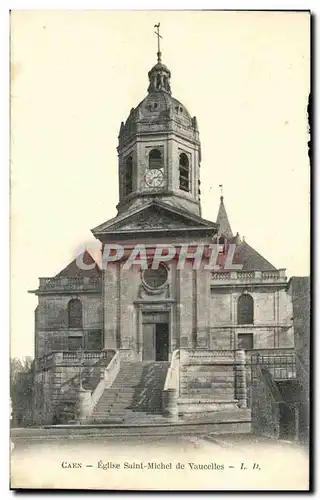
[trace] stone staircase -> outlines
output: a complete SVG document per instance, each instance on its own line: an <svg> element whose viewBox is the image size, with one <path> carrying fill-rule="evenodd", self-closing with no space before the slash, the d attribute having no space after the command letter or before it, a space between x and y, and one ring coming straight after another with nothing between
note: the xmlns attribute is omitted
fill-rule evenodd
<svg viewBox="0 0 320 500"><path fill-rule="evenodd" d="M91 422L100 423L125 423L129 422L138 424L163 422L162 411L162 393L167 373L169 366L169 362L123 362L119 372L111 388L107 389L98 402L92 415Z"/></svg>

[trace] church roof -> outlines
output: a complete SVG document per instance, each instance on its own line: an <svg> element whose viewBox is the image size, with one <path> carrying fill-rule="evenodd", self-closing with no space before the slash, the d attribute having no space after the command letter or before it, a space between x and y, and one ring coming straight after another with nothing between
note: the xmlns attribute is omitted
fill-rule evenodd
<svg viewBox="0 0 320 500"><path fill-rule="evenodd" d="M169 93L164 91L158 92L152 91L139 103L137 107L132 109L126 121L120 125L119 141L128 139L132 133L135 133L139 128L139 131L145 130L150 131L152 125L159 127L162 123L168 128L170 120L180 127L182 135L187 130L197 130L197 126L196 122L187 109L179 100L175 98Z"/></svg>
<svg viewBox="0 0 320 500"><path fill-rule="evenodd" d="M198 132L196 117L192 117L184 105L172 96L170 80L171 76L171 72L166 65L162 63L160 49L157 54L158 58L158 62L154 65L148 73L149 84L148 89L148 94L136 107L131 109L130 113L126 121L121 123L119 135L119 143L123 143L129 140L133 133L152 132L154 127L158 128L162 126L169 127L177 127L181 135L186 135L190 139L190 132L193 136L194 140L199 140L196 136Z"/></svg>
<svg viewBox="0 0 320 500"><path fill-rule="evenodd" d="M94 268L86 270L79 267L77 262L77 258L72 261L62 270L58 274L54 276L55 278L60 277L72 277L89 276L87 277L93 276L97 276L101 273L99 267L89 252L85 250L82 255L82 259L84 264L88 265L95 264Z"/></svg>
<svg viewBox="0 0 320 500"><path fill-rule="evenodd" d="M220 196L220 203L216 223L219 224L219 232L223 236L225 236L230 243L236 244L234 259L234 263L241 264L243 265L242 271L251 271L255 270L262 271L272 271L277 269L273 265L258 252L245 241L241 241L238 232L235 237L233 235L226 209L224 203L224 197Z"/></svg>
<svg viewBox="0 0 320 500"><path fill-rule="evenodd" d="M237 245L235 252L235 257L234 262L238 263L243 265L242 271L251 271L255 270L264 271L272 271L277 269L245 241L243 241Z"/></svg>
<svg viewBox="0 0 320 500"><path fill-rule="evenodd" d="M233 236L233 235L229 221L225 207L224 203L224 199L222 195L220 198L220 204L217 217L216 223L219 224L219 231L222 235L227 237L228 238L234 237Z"/></svg>

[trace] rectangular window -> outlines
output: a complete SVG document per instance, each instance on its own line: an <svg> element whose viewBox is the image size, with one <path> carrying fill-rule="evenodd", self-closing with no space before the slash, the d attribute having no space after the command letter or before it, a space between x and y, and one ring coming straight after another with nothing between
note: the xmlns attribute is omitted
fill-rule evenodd
<svg viewBox="0 0 320 500"><path fill-rule="evenodd" d="M83 347L83 340L82 336L73 336L75 337L69 336L68 341L68 350L72 351L76 351L78 349L82 349Z"/></svg>
<svg viewBox="0 0 320 500"><path fill-rule="evenodd" d="M63 339L64 338L56 336L58 337L52 335L48 340L46 343L46 345L48 349L49 352L54 351L58 351L60 352L64 350L64 344Z"/></svg>
<svg viewBox="0 0 320 500"><path fill-rule="evenodd" d="M102 346L101 337L101 332L99 331L95 332L88 332L86 338L86 349L89 350L101 350Z"/></svg>
<svg viewBox="0 0 320 500"><path fill-rule="evenodd" d="M253 334L251 333L240 333L242 334L238 334L238 349L248 350L252 350L253 348Z"/></svg>

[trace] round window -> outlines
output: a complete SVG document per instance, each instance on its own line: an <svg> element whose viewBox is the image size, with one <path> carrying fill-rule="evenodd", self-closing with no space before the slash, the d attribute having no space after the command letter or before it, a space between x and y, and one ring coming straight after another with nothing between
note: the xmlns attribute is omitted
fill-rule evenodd
<svg viewBox="0 0 320 500"><path fill-rule="evenodd" d="M166 284L168 277L168 272L167 268L163 265L160 265L158 269L151 269L151 268L143 271L143 280L144 282L149 288L156 289L160 288Z"/></svg>

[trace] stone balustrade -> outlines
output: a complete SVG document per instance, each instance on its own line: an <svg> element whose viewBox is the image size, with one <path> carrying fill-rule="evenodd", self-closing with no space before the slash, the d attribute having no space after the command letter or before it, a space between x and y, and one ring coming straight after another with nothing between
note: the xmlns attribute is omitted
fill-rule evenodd
<svg viewBox="0 0 320 500"><path fill-rule="evenodd" d="M216 363L234 363L235 357L235 350L217 350L199 349L183 348L180 355L182 364L201 364L212 363L212 359Z"/></svg>
<svg viewBox="0 0 320 500"><path fill-rule="evenodd" d="M175 350L172 354L170 365L168 370L164 387L162 394L162 405L164 414L175 421L178 417L178 399L180 392L180 350Z"/></svg>
<svg viewBox="0 0 320 500"><path fill-rule="evenodd" d="M215 286L236 285L243 285L244 283L257 284L281 283L286 282L287 278L286 279L285 269L278 269L280 270L268 271L228 271L224 270L212 272L211 279L211 286Z"/></svg>
<svg viewBox="0 0 320 500"><path fill-rule="evenodd" d="M119 372L121 364L121 357L119 351L117 351L106 368L101 371L101 379L94 391L90 394L90 398L87 396L86 403L82 409L82 413L80 413L80 419L86 419L92 416L95 407L99 401L103 394L105 390L111 387Z"/></svg>
<svg viewBox="0 0 320 500"><path fill-rule="evenodd" d="M82 351L81 355L75 351L66 351L58 352L54 351L42 357L37 359L36 364L36 368L38 371L50 368L53 366L78 366L80 365L89 366L96 363L101 360L102 365L104 360L111 354L107 351Z"/></svg>
<svg viewBox="0 0 320 500"><path fill-rule="evenodd" d="M39 278L39 291L55 291L74 290L97 291L101 290L101 276L94 276L90 277L86 276L87 277L43 277Z"/></svg>

